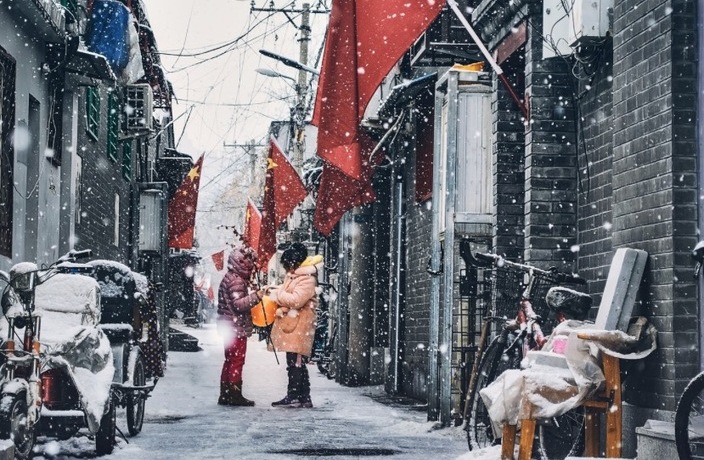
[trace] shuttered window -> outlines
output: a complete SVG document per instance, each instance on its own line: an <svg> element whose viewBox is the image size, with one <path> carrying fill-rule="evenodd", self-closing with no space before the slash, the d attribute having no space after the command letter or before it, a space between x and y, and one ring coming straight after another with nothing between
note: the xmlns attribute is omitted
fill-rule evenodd
<svg viewBox="0 0 704 460"><path fill-rule="evenodd" d="M119 104L117 95L113 92L110 92L108 98L108 111L107 134L107 156L114 162L118 162L118 148L119 142L118 138L119 132Z"/></svg>
<svg viewBox="0 0 704 460"><path fill-rule="evenodd" d="M93 87L86 87L85 98L86 96L86 130L90 137L97 141L99 136L100 120L100 97L97 88Z"/></svg>
<svg viewBox="0 0 704 460"><path fill-rule="evenodd" d="M130 141L124 141L122 144L122 173L123 177L127 180L131 180L132 176L132 145Z"/></svg>

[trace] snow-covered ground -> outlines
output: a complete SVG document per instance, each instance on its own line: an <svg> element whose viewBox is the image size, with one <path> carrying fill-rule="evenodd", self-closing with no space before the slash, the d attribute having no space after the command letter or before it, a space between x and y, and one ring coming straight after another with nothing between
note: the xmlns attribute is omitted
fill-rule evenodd
<svg viewBox="0 0 704 460"><path fill-rule="evenodd" d="M465 432L459 427L435 429L433 422L426 422L426 412L410 405L391 403L381 387L348 388L326 379L311 365L310 370L314 409L294 409L272 408L269 403L284 396L286 388L285 364L277 365L274 354L266 351L264 343L250 338L244 374L244 395L256 402L256 407L224 407L216 404L219 388L219 376L222 359L222 346L214 326L185 330L198 338L204 351L192 353L170 352L165 377L160 380L147 403L145 421L142 433L126 442L121 438L113 454L103 458L128 460L244 458L248 459L297 458L366 458L499 460L498 446L487 451L468 453ZM65 441L40 439L37 458L94 458L94 442L84 435ZM123 409L118 412L118 428L127 433Z"/></svg>

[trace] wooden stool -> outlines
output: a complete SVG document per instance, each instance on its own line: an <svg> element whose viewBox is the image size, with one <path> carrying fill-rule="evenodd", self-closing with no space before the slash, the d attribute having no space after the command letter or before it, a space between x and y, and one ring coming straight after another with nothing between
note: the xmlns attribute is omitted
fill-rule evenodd
<svg viewBox="0 0 704 460"><path fill-rule="evenodd" d="M622 408L620 366L619 358L602 353L602 365L605 378L604 389L599 391L593 396L581 403L585 410L585 450L584 455L588 457L599 457L600 421L600 413L604 413L606 422L605 445L606 458L620 458L622 451ZM521 420L521 430L518 460L531 460L536 424L535 418ZM504 424L502 436L501 460L513 460L513 456L517 429L516 425Z"/></svg>

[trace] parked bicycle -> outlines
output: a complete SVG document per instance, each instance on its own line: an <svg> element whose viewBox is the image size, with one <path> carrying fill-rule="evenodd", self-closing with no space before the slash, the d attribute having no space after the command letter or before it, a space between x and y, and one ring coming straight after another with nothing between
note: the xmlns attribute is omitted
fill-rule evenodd
<svg viewBox="0 0 704 460"><path fill-rule="evenodd" d="M678 455L680 460L704 459L704 372L700 372L689 382L678 403L675 414L675 439ZM693 250L692 256L696 262L695 273L695 279L699 277L704 260L704 241L700 241Z"/></svg>
<svg viewBox="0 0 704 460"><path fill-rule="evenodd" d="M317 323L314 341L313 352L311 361L316 363L319 371L329 379L333 379L336 377L335 350L335 344L337 332L337 326L331 311L338 293L332 284L320 282L319 285L323 289L319 296L319 307L317 311Z"/></svg>
<svg viewBox="0 0 704 460"><path fill-rule="evenodd" d="M553 286L567 284L586 284L585 280L573 274L561 272L554 268L544 270L531 265L512 262L494 254L476 253L470 263L483 268L491 268L493 300L489 311L484 320L465 403L464 416L470 451L499 443L501 434L493 425L479 392L506 370L520 368L520 363L528 351L539 349L546 343L546 335L543 331L543 326L552 326L543 321L551 308L554 312L554 323L568 319L585 319L591 305L591 297L574 291L565 291L577 297L578 309L573 305L548 305L545 300L548 289ZM563 458L579 450L583 440L583 414L577 411L572 411L547 421L539 426L537 431L539 439L538 447L541 458L547 459ZM487 344L493 324L500 327L498 334ZM507 280L514 285L498 289L500 283Z"/></svg>

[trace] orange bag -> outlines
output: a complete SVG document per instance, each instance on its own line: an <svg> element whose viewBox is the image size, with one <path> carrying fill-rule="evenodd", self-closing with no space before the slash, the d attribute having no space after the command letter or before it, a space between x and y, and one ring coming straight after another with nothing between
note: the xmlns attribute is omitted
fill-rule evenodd
<svg viewBox="0 0 704 460"><path fill-rule="evenodd" d="M265 327L270 325L274 322L276 311L278 305L267 295L265 295L260 302L251 309L252 321L254 326L261 327Z"/></svg>

